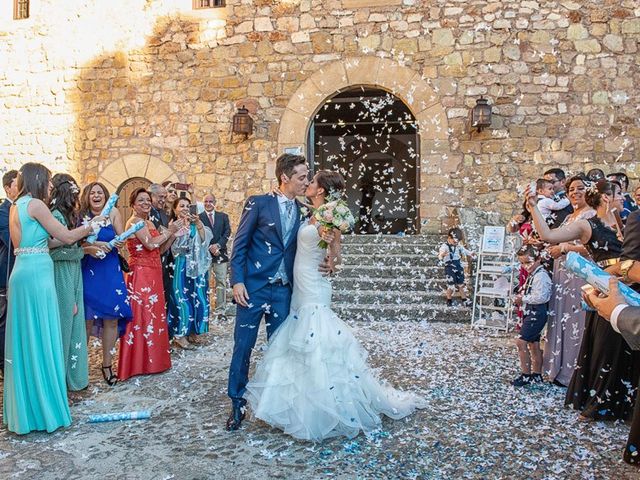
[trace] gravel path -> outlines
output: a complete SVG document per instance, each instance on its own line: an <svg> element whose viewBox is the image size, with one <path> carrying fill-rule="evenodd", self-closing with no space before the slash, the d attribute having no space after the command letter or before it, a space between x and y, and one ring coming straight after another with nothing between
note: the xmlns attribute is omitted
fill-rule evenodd
<svg viewBox="0 0 640 480"><path fill-rule="evenodd" d="M97 349L92 350L92 381L88 391L72 408L73 426L52 434L36 433L18 437L0 428L0 479L138 479L279 478L306 479L326 478L523 479L638 479L640 471L623 463L619 458L628 433L628 424L579 423L576 412L563 408L564 389L548 385L516 390L507 383L516 375L516 354L509 335L472 331L467 325L418 322L354 323L355 332L370 352L370 361L384 377L400 388L416 390L428 399L429 407L402 421L385 420L382 430L372 435L313 444L294 440L258 421L245 421L241 432L227 433L223 428L228 412L226 378L232 343L232 323L213 326L205 345L195 351L174 353L174 368L163 375L136 378L109 389L99 377ZM86 424L88 414L151 409L151 420Z"/></svg>

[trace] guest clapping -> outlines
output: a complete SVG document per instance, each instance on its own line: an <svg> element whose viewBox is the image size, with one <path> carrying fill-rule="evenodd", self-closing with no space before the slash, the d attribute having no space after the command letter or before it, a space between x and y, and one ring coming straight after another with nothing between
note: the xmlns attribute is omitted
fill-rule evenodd
<svg viewBox="0 0 640 480"><path fill-rule="evenodd" d="M123 232L123 222L120 212L114 207L111 211L107 222L100 230L94 243L83 243L85 255L82 261L82 276L84 284L84 309L86 322L87 340L92 335L102 338L102 375L107 384L114 385L118 380L113 371L112 365L117 338L123 333L127 323L132 320L132 313L130 308L119 255L116 248L112 248L108 243ZM92 218L100 214L109 197L109 192L102 183L92 182L83 189L80 201L80 218Z"/></svg>
<svg viewBox="0 0 640 480"><path fill-rule="evenodd" d="M207 332L209 319L208 278L208 273L211 263L211 256L208 249L212 236L211 230L206 228L187 198L179 198L174 201L171 216L171 225L177 222L181 222L182 226L175 234L175 239L171 247L174 260L174 272L171 291L168 301L169 325L172 331L174 342L177 346L186 349L192 349L191 343L198 343L197 336Z"/></svg>

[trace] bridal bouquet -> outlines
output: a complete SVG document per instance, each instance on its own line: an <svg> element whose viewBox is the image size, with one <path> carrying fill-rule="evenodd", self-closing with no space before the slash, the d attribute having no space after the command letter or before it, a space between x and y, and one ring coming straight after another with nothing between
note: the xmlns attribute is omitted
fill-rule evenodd
<svg viewBox="0 0 640 480"><path fill-rule="evenodd" d="M352 229L355 223L355 219L344 200L340 199L336 199L325 203L312 212L314 217L317 220L319 225L330 229L335 228L345 233ZM325 249L329 246L324 240L320 240L318 246Z"/></svg>

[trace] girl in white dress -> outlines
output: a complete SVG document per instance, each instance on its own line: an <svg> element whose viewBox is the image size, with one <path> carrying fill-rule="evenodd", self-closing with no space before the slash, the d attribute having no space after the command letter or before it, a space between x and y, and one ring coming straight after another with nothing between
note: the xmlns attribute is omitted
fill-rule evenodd
<svg viewBox="0 0 640 480"><path fill-rule="evenodd" d="M366 361L367 353L354 336L351 329L330 309L332 289L329 280L318 271L318 265L328 254L330 263L340 261L340 240L338 230L327 251L317 245L320 240L316 220L310 217L298 230L291 309L289 316L272 336L264 357L258 365L254 376L247 386L245 396L255 416L298 439L318 441L335 436L355 437L361 431L370 432L381 427L381 413L395 419L400 419L425 406L425 400L412 393L400 391L378 380ZM345 191L345 181L338 172L318 171L305 194L316 208L323 204L327 195Z"/></svg>

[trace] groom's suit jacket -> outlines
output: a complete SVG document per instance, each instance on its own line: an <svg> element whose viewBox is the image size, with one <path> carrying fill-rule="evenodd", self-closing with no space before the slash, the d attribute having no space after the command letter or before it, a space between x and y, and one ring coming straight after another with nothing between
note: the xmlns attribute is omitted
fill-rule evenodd
<svg viewBox="0 0 640 480"><path fill-rule="evenodd" d="M296 250L297 233L301 220L300 208L297 201L295 219L291 234L285 246L283 235L278 199L274 193L249 197L246 203L240 221L234 242L230 261L231 277L231 285L243 282L249 294L266 286L276 274L283 258L288 279L293 281L293 266Z"/></svg>

